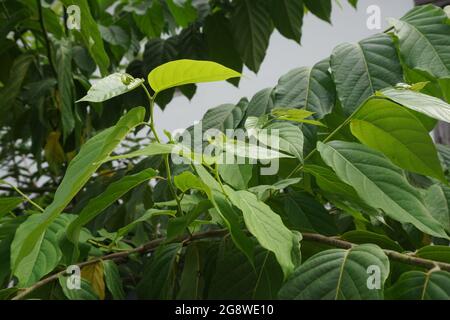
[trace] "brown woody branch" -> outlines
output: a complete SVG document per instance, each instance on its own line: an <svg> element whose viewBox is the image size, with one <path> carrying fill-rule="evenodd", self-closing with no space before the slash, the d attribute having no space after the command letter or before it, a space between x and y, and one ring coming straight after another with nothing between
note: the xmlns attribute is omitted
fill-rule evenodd
<svg viewBox="0 0 450 320"><path fill-rule="evenodd" d="M139 247L129 250L110 254L84 262L77 264L80 268L85 266L97 263L104 260L123 261L127 260L131 254L142 254L152 252L164 243L180 242L185 246L194 241L209 238L213 238L222 237L228 234L228 230L224 229L214 230L181 237L173 241L168 241L164 238L153 240ZM384 253L391 259L406 264L422 267L428 269L432 269L437 267L443 270L450 272L450 264L421 258L406 254L401 253L391 250L383 249ZM356 244L342 240L336 237L329 237L318 234L310 233L302 233L303 241L315 242L328 245L336 248L349 249L357 245ZM32 286L22 290L11 300L18 300L22 299L35 290L57 279L66 272L63 270L43 279Z"/></svg>

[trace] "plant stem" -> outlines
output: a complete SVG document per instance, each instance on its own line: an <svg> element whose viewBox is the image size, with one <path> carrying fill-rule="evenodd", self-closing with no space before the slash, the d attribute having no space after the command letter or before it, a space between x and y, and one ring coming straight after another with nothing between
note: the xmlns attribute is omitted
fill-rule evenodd
<svg viewBox="0 0 450 320"><path fill-rule="evenodd" d="M32 200L19 189L12 184L6 181L2 180L0 180L0 184L4 184L8 185L19 194L28 202L38 209L39 211L44 212L44 209Z"/></svg>
<svg viewBox="0 0 450 320"><path fill-rule="evenodd" d="M161 144L161 141L155 127L154 118L154 109L155 101L157 94L155 93L152 97L149 92L142 82L141 86L144 90L146 94L149 101L149 109L150 117L148 122L150 129L154 136L156 141ZM172 181L172 177L169 159L169 155L167 154L163 156L166 169L167 179L168 184L172 194L177 203L178 211L181 216L182 214L181 202L176 192L176 189Z"/></svg>
<svg viewBox="0 0 450 320"><path fill-rule="evenodd" d="M112 253L98 258L77 264L77 266L81 268L89 265L98 263L102 261L111 260L118 262L126 261L131 254L143 254L154 251L161 245L167 243L166 238L160 238L149 242L143 245L133 249L121 252ZM430 270L436 268L450 272L450 264L417 257L407 254L401 253L391 250L383 249L383 252L392 260L411 265L425 268ZM343 249L349 249L357 245L357 244L342 240L336 237L328 237L320 234L310 233L302 233L303 241L316 242ZM211 238L216 238L228 236L228 229L221 229L219 230L212 230L183 236L170 242L173 243L181 243L186 246L193 241ZM12 300L18 300L22 299L35 290L55 280L67 272L63 270L39 281L30 287L22 289Z"/></svg>

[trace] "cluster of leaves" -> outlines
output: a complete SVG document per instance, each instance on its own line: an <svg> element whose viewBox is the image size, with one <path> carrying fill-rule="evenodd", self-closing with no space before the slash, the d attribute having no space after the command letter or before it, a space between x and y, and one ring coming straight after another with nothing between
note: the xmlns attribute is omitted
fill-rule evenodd
<svg viewBox="0 0 450 320"><path fill-rule="evenodd" d="M56 188L67 165L85 141L97 131L113 125L126 110L145 103L147 97L139 91L94 105L75 104L98 78L117 71L125 71L138 78L144 77L157 66L169 61L184 58L216 61L235 70L241 71L244 64L257 73L263 60L274 26L285 36L299 42L305 8L325 20L329 22L332 0L309 1L297 0L270 1L248 0L81 0L25 0L11 1L1 0L0 5L0 61L2 73L0 77L0 139L2 147L0 153L1 170L23 188L36 192L36 185L43 186L50 191ZM158 104L162 109L174 96L175 88L170 88L158 96ZM195 83L176 89L190 99L195 93ZM128 142L132 148L145 141L137 139ZM73 9L73 5L78 6L79 11Z"/></svg>
<svg viewBox="0 0 450 320"><path fill-rule="evenodd" d="M81 100L91 106L140 89L149 98L148 122L144 107L132 108L115 124L89 139L70 163L51 203L47 205L44 199L30 199L21 192L22 198L1 198L0 223L0 282L9 288L0 291L0 297L60 299L146 298L151 299L185 298L336 299L450 299L450 194L448 184L450 148L434 144L429 134L438 120L450 122L450 20L444 11L432 5L416 7L399 20L391 19L392 29L354 44L343 44L334 49L330 57L309 68L298 68L281 77L276 87L261 90L250 101L243 99L236 105L227 104L208 110L201 123L203 131L213 128L220 130L245 128L250 136L265 142L263 146L225 136L208 141L219 152L189 164L179 164L173 160L175 151L181 157L197 160L196 146L180 142L168 133L169 143L163 144L158 136L153 111L158 96L176 86L235 78L239 73L216 63L196 60L177 60L153 69L148 76L149 93L145 80L126 74L112 74L95 83ZM136 150L117 151L120 144L136 127L149 126L154 139ZM81 290L72 290L68 287L66 267L74 264L81 266ZM278 160L280 171L272 175L260 175L265 165L254 160ZM222 164L217 160L221 153L250 160L242 164ZM265 135L274 128L280 137L275 144ZM35 210L14 210L25 199ZM378 282L370 283L368 270L377 269ZM127 163L126 169L111 171L111 163ZM74 201L75 196L82 190L84 196Z"/></svg>

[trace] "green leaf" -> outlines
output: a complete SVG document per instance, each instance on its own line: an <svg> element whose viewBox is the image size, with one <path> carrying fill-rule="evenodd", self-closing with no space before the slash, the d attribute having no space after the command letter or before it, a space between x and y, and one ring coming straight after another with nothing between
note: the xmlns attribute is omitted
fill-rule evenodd
<svg viewBox="0 0 450 320"><path fill-rule="evenodd" d="M242 253L230 246L229 242L225 241L221 243L217 259L217 266L212 278L209 286L208 299L276 299L278 291L283 282L283 273L273 254L258 245L255 250L255 262L253 266ZM234 272L229 272L229 270L237 270Z"/></svg>
<svg viewBox="0 0 450 320"><path fill-rule="evenodd" d="M157 93L167 89L182 85L196 83L220 81L242 76L241 74L217 63L209 61L204 61L183 59L166 63L152 70L148 76L148 80L153 90Z"/></svg>
<svg viewBox="0 0 450 320"><path fill-rule="evenodd" d="M33 227L31 229L26 222L19 227L27 232L17 231L11 248L15 258L11 260L13 273L25 267L32 269L34 265L28 266L26 260L30 261L34 261L40 250L42 244L44 233L47 228L60 214L87 182L104 161L128 133L133 128L144 120L145 112L145 108L139 107L131 110L119 120L116 125L103 131L92 138L82 146L79 153L70 163L67 169L66 173L55 194L53 202L47 207L43 213L36 216L37 217Z"/></svg>
<svg viewBox="0 0 450 320"><path fill-rule="evenodd" d="M1 218L13 210L19 205L25 201L20 197L3 197L1 198L0 199L0 218Z"/></svg>
<svg viewBox="0 0 450 320"><path fill-rule="evenodd" d="M338 95L347 116L355 110L369 97L377 91L397 84L403 81L402 71L392 39L387 34L380 34L366 39L356 44L344 43L335 48L331 57L331 67Z"/></svg>
<svg viewBox="0 0 450 320"><path fill-rule="evenodd" d="M380 153L360 144L336 141L325 144L318 142L318 150L326 164L332 167L340 179L354 188L361 199L374 208L383 210L390 218L403 223L410 223L423 232L442 238L449 238L440 223L435 220L425 206L419 192L408 183L402 171Z"/></svg>
<svg viewBox="0 0 450 320"><path fill-rule="evenodd" d="M256 73L258 72L261 64L264 59L269 42L273 29L272 21L265 1L253 0L237 0L231 18L232 28L236 50L240 53L242 59L248 68Z"/></svg>
<svg viewBox="0 0 450 320"><path fill-rule="evenodd" d="M24 287L30 286L55 269L58 265L62 256L62 253L58 245L59 234L63 232L67 226L75 217L74 215L63 214L50 224L41 240L39 247L39 251L34 251L33 254L29 255L22 260L19 268L13 268L13 273L18 279L19 286ZM40 216L36 214L29 217L24 223L20 225L16 232L15 240L25 236L35 228L40 223ZM14 244L13 242L11 253L11 262L17 261L17 256L18 252L14 250Z"/></svg>
<svg viewBox="0 0 450 320"><path fill-rule="evenodd" d="M270 13L275 26L282 35L287 38L295 41L300 43L301 35L301 31L303 23L303 0L270 0Z"/></svg>
<svg viewBox="0 0 450 320"><path fill-rule="evenodd" d="M86 101L93 102L102 102L131 91L135 89L145 82L143 79L135 79L131 76L127 74L121 73L114 73L110 75L95 82L84 97L76 102Z"/></svg>
<svg viewBox="0 0 450 320"><path fill-rule="evenodd" d="M305 5L307 8L309 10L315 15L321 19L327 22L331 23L331 13L332 9L331 0L303 0Z"/></svg>
<svg viewBox="0 0 450 320"><path fill-rule="evenodd" d="M183 28L187 27L190 23L195 21L197 17L197 12L195 8L191 5L191 0L187 0L182 1L178 0L167 0L167 5L169 9L177 24Z"/></svg>
<svg viewBox="0 0 450 320"><path fill-rule="evenodd" d="M326 235L335 235L339 233L333 216L326 210L322 204L318 202L312 197L305 193L297 192L291 192L281 197L280 200L284 205L284 214L288 222L286 222L290 228L304 232L315 232Z"/></svg>
<svg viewBox="0 0 450 320"><path fill-rule="evenodd" d="M127 225L119 229L117 232L116 238L119 239L124 236L129 232L138 224L141 222L144 222L149 220L155 216L163 215L172 216L172 217L176 216L177 211L173 210L165 210L153 209L149 209L141 216Z"/></svg>
<svg viewBox="0 0 450 320"><path fill-rule="evenodd" d="M327 59L318 63L311 68L305 67L294 69L282 76L279 80L274 92L275 98L275 104L277 107L294 108L303 108L314 113L315 118L320 119L331 112L336 100L336 89L330 74L328 70L331 62Z"/></svg>
<svg viewBox="0 0 450 320"><path fill-rule="evenodd" d="M204 22L204 31L208 47L209 59L225 66L241 73L243 68L243 63L240 56L235 47L229 19L225 15L224 11L219 11L207 16ZM236 85L238 85L240 78L234 78L227 80Z"/></svg>
<svg viewBox="0 0 450 320"><path fill-rule="evenodd" d="M161 246L154 253L148 263L144 268L143 277L137 287L137 291L139 299L167 299L170 297L171 285L172 281L170 281L171 275L174 274L174 269L178 259L178 256L182 249L182 244L178 243L174 243Z"/></svg>
<svg viewBox="0 0 450 320"><path fill-rule="evenodd" d="M432 139L428 132L417 118L408 110L386 99L372 99L365 103L353 118L350 125L352 134L358 138L362 143L385 154L392 162L402 168L410 171L428 176L434 177L442 181L446 181L437 155L437 151Z"/></svg>
<svg viewBox="0 0 450 320"><path fill-rule="evenodd" d="M191 172L187 171L185 171L182 173L174 177L174 183L176 187L184 193L191 189L204 190L206 186L204 184L201 180L201 179L196 176Z"/></svg>
<svg viewBox="0 0 450 320"><path fill-rule="evenodd" d="M293 246L296 241L300 241L295 234L285 227L279 215L272 211L270 207L264 203L258 200L256 196L250 192L244 190L240 191L234 191L230 188L226 188L229 197L232 203L242 211L245 223L248 229L255 237L261 245L261 246L274 253L286 277L292 272L295 266L292 256Z"/></svg>
<svg viewBox="0 0 450 320"><path fill-rule="evenodd" d="M256 93L252 98L249 103L247 107L246 114L247 117L259 117L268 113L274 108L274 102L272 97L273 89L271 88L266 88Z"/></svg>
<svg viewBox="0 0 450 320"><path fill-rule="evenodd" d="M426 115L432 118L446 122L450 122L450 105L442 100L438 98L421 93L406 89L402 89L388 88L380 92L381 95L386 97L405 107Z"/></svg>
<svg viewBox="0 0 450 320"><path fill-rule="evenodd" d="M80 289L69 289L66 282L71 280L67 277L61 275L58 279L60 285L62 289L65 296L70 300L98 300L99 298L94 292L90 284L87 280L83 279L81 279L80 285Z"/></svg>
<svg viewBox="0 0 450 320"><path fill-rule="evenodd" d="M428 189L424 193L424 197L425 203L432 216L438 221L439 221L444 228L450 233L450 189L447 185L435 184Z"/></svg>
<svg viewBox="0 0 450 320"><path fill-rule="evenodd" d="M353 230L347 232L339 237L342 239L356 244L373 244L377 245L383 249L391 250L399 252L403 252L403 249L398 243L384 235L364 230Z"/></svg>
<svg viewBox="0 0 450 320"><path fill-rule="evenodd" d="M127 49L130 43L130 38L129 36L124 29L119 26L115 25L111 25L106 27L101 25L99 25L99 30L103 39L107 42L113 45L116 45L121 46Z"/></svg>
<svg viewBox="0 0 450 320"><path fill-rule="evenodd" d="M154 169L150 168L133 175L126 176L110 184L103 193L92 199L85 205L83 209L78 215L78 216L69 226L66 233L67 237L72 243L77 244L81 228L91 221L98 215L128 192L142 183L149 180L154 177L158 173Z"/></svg>
<svg viewBox="0 0 450 320"><path fill-rule="evenodd" d="M237 213L224 194L222 189L218 182L212 177L204 167L200 165L196 165L195 170L207 188L205 190L208 196L208 199L212 202L214 207L224 222L231 235L232 239L236 246L240 250L246 255L249 261L253 261L254 246L252 242L241 229L239 218L240 218Z"/></svg>
<svg viewBox="0 0 450 320"><path fill-rule="evenodd" d="M91 13L88 1L86 0L61 0L65 7L69 7L71 5L75 5L79 7L80 11L80 31L71 31L75 33L80 33L83 41L90 54L99 67L102 75L107 74L109 65L110 63L108 55L105 50L101 36L98 26L98 22L94 19Z"/></svg>
<svg viewBox="0 0 450 320"><path fill-rule="evenodd" d="M34 56L30 54L23 54L15 58L10 70L9 79L5 82L5 86L0 89L0 113L3 117L10 108L14 106L14 101L20 92L24 81L27 74L30 66L33 61Z"/></svg>
<svg viewBox="0 0 450 320"><path fill-rule="evenodd" d="M412 69L416 68L424 70L438 77L450 76L450 52L447 50L450 45L450 39L448 36L450 33L450 27L447 22L448 18L444 11L436 6L431 5L419 6L413 9L399 20L394 19L390 19L391 24L394 26L396 35L399 39L400 52L406 64Z"/></svg>
<svg viewBox="0 0 450 320"><path fill-rule="evenodd" d="M64 140L65 140L75 127L75 121L73 109L73 92L74 88L72 68L72 47L69 40L64 39L60 43L56 58L57 62L56 70L57 69L58 88L61 100L60 109Z"/></svg>
<svg viewBox="0 0 450 320"><path fill-rule="evenodd" d="M347 250L341 249L334 249L321 252L313 256L298 268L296 270L280 290L279 295L280 299L311 300L375 300L383 298L383 286L389 274L389 262L388 258L378 246L370 244L366 244L357 246ZM368 271L371 266L378 267L380 272L380 288L369 289L369 284L373 284L370 280L370 275Z"/></svg>
<svg viewBox="0 0 450 320"><path fill-rule="evenodd" d="M442 262L446 263L450 263L450 248L449 246L437 245L429 245L431 246L426 246L419 249L415 254L415 256L426 259Z"/></svg>
<svg viewBox="0 0 450 320"><path fill-rule="evenodd" d="M148 38L154 38L160 36L165 24L163 12L161 4L159 1L152 1L151 6L145 13L141 15L137 13L133 13L133 19L140 31L144 33Z"/></svg>
<svg viewBox="0 0 450 320"><path fill-rule="evenodd" d="M403 300L450 300L450 273L438 270L431 270L427 272L417 271L412 271L402 274L397 282L386 291L386 297L390 299Z"/></svg>
<svg viewBox="0 0 450 320"><path fill-rule="evenodd" d="M253 166L249 164L224 164L219 166L219 173L221 177L225 182L231 186L236 189L246 189L250 180L252 177Z"/></svg>
<svg viewBox="0 0 450 320"><path fill-rule="evenodd" d="M106 285L109 291L115 300L121 300L125 299L125 293L123 289L122 282L119 271L117 266L114 262L110 260L102 261L104 269L104 277Z"/></svg>
<svg viewBox="0 0 450 320"><path fill-rule="evenodd" d="M293 178L289 179L286 179L278 181L271 185L260 185L253 187L252 187L247 190L257 195L258 199L263 200L267 199L270 195L272 191L278 191L283 190L287 188L292 185L294 185L300 182L302 178Z"/></svg>
<svg viewBox="0 0 450 320"><path fill-rule="evenodd" d="M308 111L304 109L291 109L281 108L277 108L272 110L272 115L277 118L276 119L280 120L289 121L300 123L304 123L319 126L324 126L322 123L316 120L306 119L308 118L314 114L314 112Z"/></svg>
<svg viewBox="0 0 450 320"><path fill-rule="evenodd" d="M243 118L244 114L240 108L234 105L230 104L224 104L217 107L209 109L205 114L201 122L203 132L204 132L210 129L215 128L223 132L227 129L235 129L239 124Z"/></svg>

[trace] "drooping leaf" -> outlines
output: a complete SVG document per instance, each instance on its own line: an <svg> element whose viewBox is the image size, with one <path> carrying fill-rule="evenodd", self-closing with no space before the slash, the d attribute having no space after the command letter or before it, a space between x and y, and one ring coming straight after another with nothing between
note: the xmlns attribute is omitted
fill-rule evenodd
<svg viewBox="0 0 450 320"><path fill-rule="evenodd" d="M285 37L293 40L300 43L301 35L301 31L303 23L303 0L270 0L270 13L275 26L280 33Z"/></svg>
<svg viewBox="0 0 450 320"><path fill-rule="evenodd" d="M148 76L148 80L153 90L157 93L167 89L187 84L220 81L242 76L239 73L217 63L209 61L204 61L183 59L166 63L152 70Z"/></svg>
<svg viewBox="0 0 450 320"><path fill-rule="evenodd" d="M314 113L315 119L320 119L330 113L335 103L336 95L336 89L330 74L328 70L330 66L328 58L318 63L311 68L305 67L292 70L280 78L274 92L275 98L275 103L276 107L289 108L303 108Z"/></svg>
<svg viewBox="0 0 450 320"><path fill-rule="evenodd" d="M103 39L107 42L113 45L120 46L126 48L128 47L130 42L130 38L128 34L123 28L117 25L113 25L107 26L99 25L99 30Z"/></svg>
<svg viewBox="0 0 450 320"><path fill-rule="evenodd" d="M111 260L102 261L104 270L104 280L109 291L115 300L120 300L125 298L125 294L123 289L122 282L117 265Z"/></svg>
<svg viewBox="0 0 450 320"><path fill-rule="evenodd" d="M450 233L450 189L447 185L435 184L428 189L424 194L424 199L428 209L433 217L442 224L443 227Z"/></svg>
<svg viewBox="0 0 450 320"><path fill-rule="evenodd" d="M98 300L99 298L93 290L89 282L85 279L81 279L80 284L80 289L70 289L66 283L71 279L62 275L58 279L60 285L62 289L65 296L70 300Z"/></svg>
<svg viewBox="0 0 450 320"><path fill-rule="evenodd" d="M380 34L366 39L356 44L345 43L335 48L331 57L331 67L334 81L336 85L337 93L346 114L349 115L361 105L363 101L372 95L377 91L397 84L403 81L402 71L392 39L388 35Z"/></svg>
<svg viewBox="0 0 450 320"><path fill-rule="evenodd" d="M340 179L354 188L360 197L369 205L374 208L381 209L390 217L400 222L413 224L418 229L428 234L443 238L449 238L442 227L432 216L425 206L419 192L408 183L401 169L394 165L380 153L365 146L359 144L339 141L334 141L326 144L318 142L318 150L326 164L332 167Z"/></svg>
<svg viewBox="0 0 450 320"><path fill-rule="evenodd" d="M90 54L99 67L102 75L107 74L107 70L109 66L110 62L109 58L105 50L103 42L101 35L99 31L98 24L92 16L89 4L87 0L61 0L65 7L68 7L72 5L76 5L80 10L80 31L75 30L71 32L80 33L84 43Z"/></svg>
<svg viewBox="0 0 450 320"><path fill-rule="evenodd" d="M283 299L309 300L314 299L337 300L363 300L367 299L374 300L383 298L383 286L389 274L389 261L387 257L384 253L378 246L370 244L366 244L357 246L347 250L341 249L332 249L321 252L311 257L296 270L280 290L279 297ZM377 283L372 283L368 271L371 266L378 272L375 277L379 276L379 287L376 288ZM374 284L374 288L369 287L369 284Z"/></svg>
<svg viewBox="0 0 450 320"><path fill-rule="evenodd" d="M1 218L13 210L24 201L22 198L18 197L1 197L0 200L0 218Z"/></svg>
<svg viewBox="0 0 450 320"><path fill-rule="evenodd" d="M448 18L444 11L438 7L430 4L431 5L419 6L413 9L399 20L393 19L389 20L395 29L395 32L399 40L400 51L406 64L411 68L416 68L424 70L437 77L444 77L450 75L450 53L447 49L450 45L450 39L448 36L450 33L450 27L447 22Z"/></svg>
<svg viewBox="0 0 450 320"><path fill-rule="evenodd" d="M112 98L133 90L140 86L144 81L143 79L136 79L131 76L127 74L121 73L114 73L94 83L85 96L76 102L86 101L93 102L102 102L108 100Z"/></svg>
<svg viewBox="0 0 450 320"><path fill-rule="evenodd" d="M428 132L417 118L408 110L386 99L372 99L365 103L353 118L350 125L351 131L362 143L385 154L392 162L402 168L410 171L439 179L445 182L445 178L438 158L436 148Z"/></svg>
<svg viewBox="0 0 450 320"><path fill-rule="evenodd" d="M164 144L153 142L135 151L130 153L112 156L108 157L105 161L106 162L113 160L126 159L138 157L142 156L146 156L148 157L158 155L170 154L176 150L175 145L171 144Z"/></svg>
<svg viewBox="0 0 450 320"><path fill-rule="evenodd" d="M92 289L101 300L105 300L105 284L104 269L104 265L102 261L95 263L84 266L81 270L81 277L90 283Z"/></svg>
<svg viewBox="0 0 450 320"><path fill-rule="evenodd" d="M403 248L396 242L388 237L384 235L364 230L353 230L343 234L340 238L349 242L357 244L374 244L378 246L383 249L393 250L399 252L404 252Z"/></svg>
<svg viewBox="0 0 450 320"><path fill-rule="evenodd" d="M246 66L254 72L258 72L261 64L264 59L269 44L269 40L273 30L273 24L265 1L253 0L238 0L231 18L232 28L235 46Z"/></svg>
<svg viewBox="0 0 450 320"><path fill-rule="evenodd" d="M145 108L139 107L131 110L119 120L116 125L101 132L85 143L78 154L70 163L65 176L58 188L55 194L53 202L48 206L42 214L37 215L35 220L29 220L22 224L17 231L11 247L15 258L11 260L13 273L26 266L30 269L33 268L36 257L40 251L44 235L47 228L60 214L86 183L93 174L127 134L133 128L143 121L145 114Z"/></svg>
<svg viewBox="0 0 450 320"><path fill-rule="evenodd" d="M386 297L390 299L405 300L450 300L450 273L438 270L431 270L427 272L417 271L410 271L402 274L397 282L387 290Z"/></svg>
<svg viewBox="0 0 450 320"><path fill-rule="evenodd" d="M446 263L450 263L450 248L449 246L439 245L430 245L420 248L415 254L415 256L422 258Z"/></svg>
<svg viewBox="0 0 450 320"><path fill-rule="evenodd" d="M165 215L174 217L178 211L172 210L171 210L149 209L141 216L135 220L123 227L118 230L117 233L116 238L120 238L124 236L129 232L137 225L142 222L149 221L152 217L156 216Z"/></svg>
<svg viewBox="0 0 450 320"><path fill-rule="evenodd" d="M261 245L261 246L274 253L286 277L293 271L295 265L292 259L292 252L294 243L300 241L297 236L284 225L281 219L269 206L257 199L255 195L245 190L238 191L234 191L227 187L227 193L232 203L242 211L245 223L248 229L255 237Z"/></svg>
<svg viewBox="0 0 450 320"><path fill-rule="evenodd" d="M435 119L447 122L450 122L450 105L442 100L438 98L421 93L405 89L401 89L389 88L381 91L381 95L382 95L392 100L401 105Z"/></svg>

